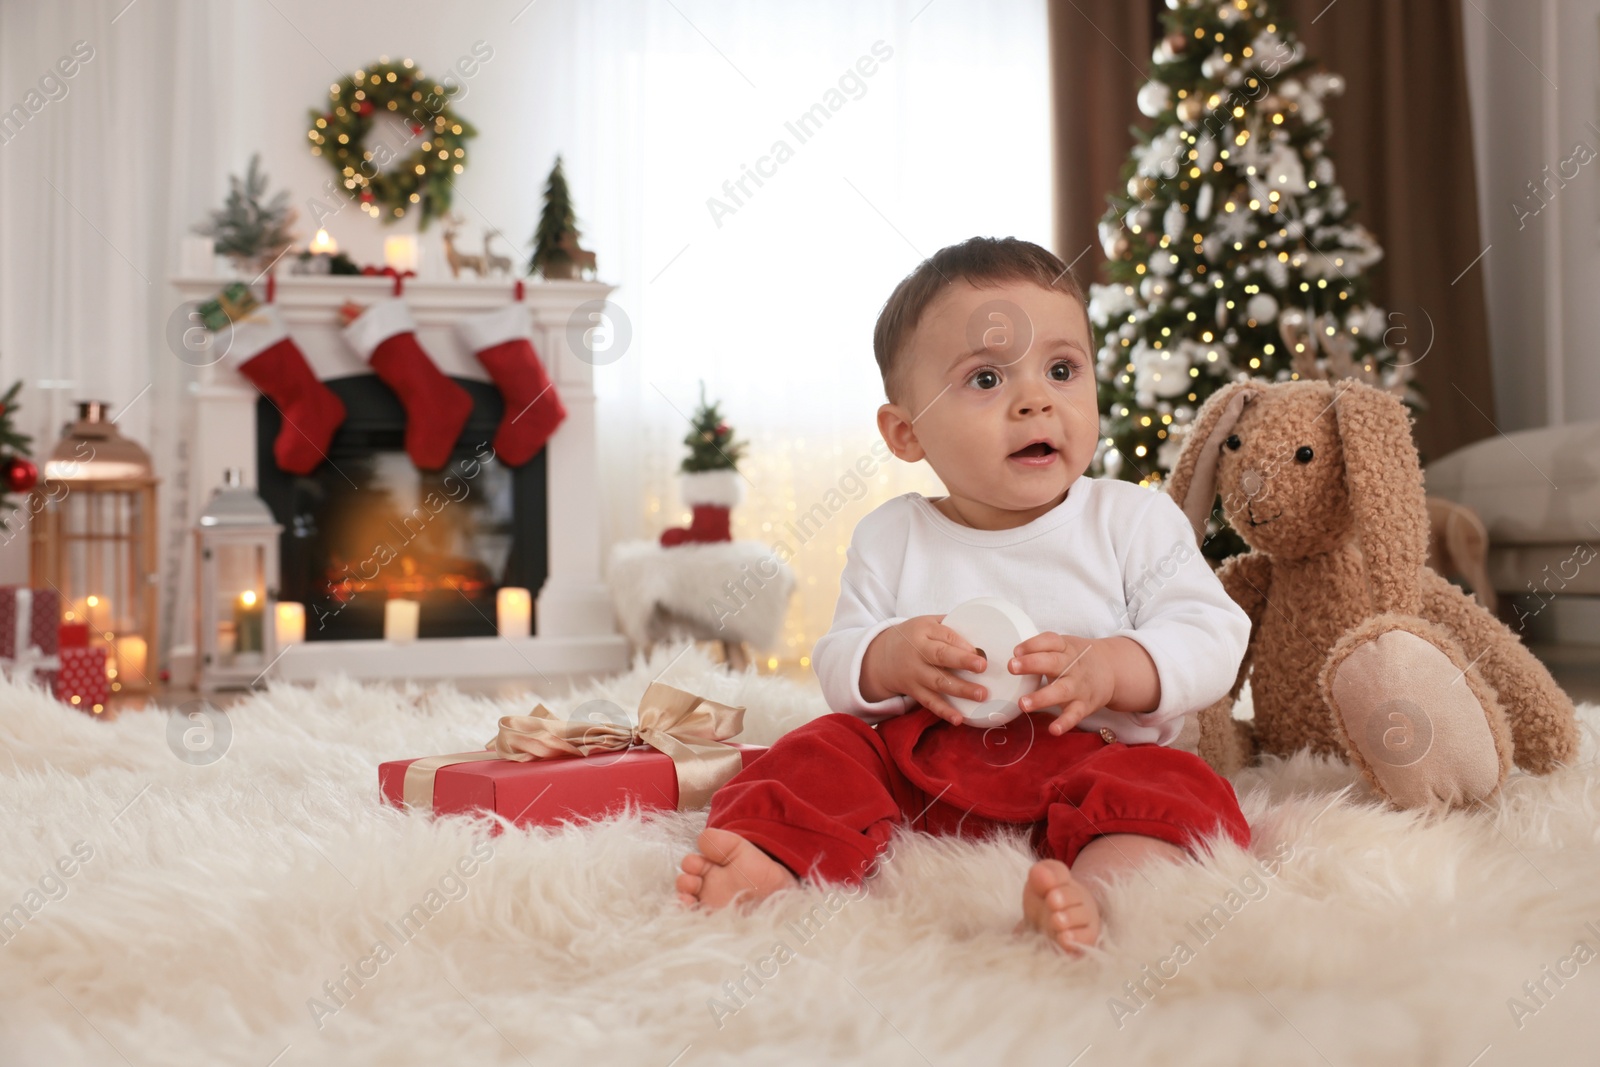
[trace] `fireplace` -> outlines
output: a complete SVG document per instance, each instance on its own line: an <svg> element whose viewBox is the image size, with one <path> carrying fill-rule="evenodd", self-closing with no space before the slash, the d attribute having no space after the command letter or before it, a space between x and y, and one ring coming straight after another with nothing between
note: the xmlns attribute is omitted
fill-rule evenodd
<svg viewBox="0 0 1600 1067"><path fill-rule="evenodd" d="M630 659L602 573L602 533L594 372L582 330L612 290L608 284L578 280L529 282L518 292L505 280L410 279L402 293L416 320L418 340L444 374L468 390L476 406L451 464L454 475L419 476L403 452L403 409L343 338L338 309L347 301L366 303L392 295L393 281L380 277L292 276L277 279L275 300L314 373L346 401L349 417L332 444L333 460L305 479L287 478L272 464L270 446L282 419L226 357L198 368L194 391L191 486L219 485L227 468L244 469L285 527L280 598L304 597L306 641L284 646L262 681L311 682L339 673L357 679L534 679L623 669ZM503 403L456 329L463 315L502 309L520 295L528 306L533 339L569 414L540 455L516 471L481 463L503 412ZM173 679L191 678L196 654L192 644L195 561L187 538L184 558L173 562ZM533 591L533 637L496 633L493 589L505 583ZM383 641L377 611L391 590L423 599L417 642ZM339 524L335 493L354 501L382 491L393 495L393 507L376 525L351 531ZM418 516L415 505L450 476L471 487L470 509L460 500ZM223 279L183 277L172 282L181 300L197 303L215 297ZM453 524L475 507L469 534ZM356 510L368 519L382 510L368 505ZM414 550L409 566L401 561L401 547Z"/></svg>
<svg viewBox="0 0 1600 1067"><path fill-rule="evenodd" d="M256 406L257 482L260 494L284 530L280 543L280 599L305 604L307 642L382 639L385 601L398 596L420 602L419 638L496 636L496 592L505 585L539 591L548 573L546 451L514 470L497 461L489 444L504 412L501 394L487 382L456 378L474 400L472 414L445 469L429 473L417 470L403 448L405 412L396 395L373 374L327 379L326 384L344 403L348 416L327 449L327 460L306 476L288 475L273 462L273 443L281 424L281 412L263 396Z"/></svg>

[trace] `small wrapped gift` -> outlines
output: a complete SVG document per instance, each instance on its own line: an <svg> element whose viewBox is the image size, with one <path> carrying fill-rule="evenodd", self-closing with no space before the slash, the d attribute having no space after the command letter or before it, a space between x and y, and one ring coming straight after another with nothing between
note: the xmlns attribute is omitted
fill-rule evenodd
<svg viewBox="0 0 1600 1067"><path fill-rule="evenodd" d="M59 658L60 662L59 672L54 679L54 690L57 699L96 714L103 711L110 695L107 671L107 650L103 647L88 648L65 648L60 650Z"/></svg>
<svg viewBox="0 0 1600 1067"><path fill-rule="evenodd" d="M246 283L236 282L224 287L214 298L199 305L197 312L205 328L212 332L218 332L234 323L242 321L258 306L259 302Z"/></svg>
<svg viewBox="0 0 1600 1067"><path fill-rule="evenodd" d="M502 717L498 734L483 751L387 762L379 766L379 783L384 800L392 805L427 808L438 814L468 813L477 810L493 811L517 825L550 825L575 819L593 819L626 808L693 810L706 806L717 788L766 751L764 747L725 743L741 730L744 707L731 707L655 681L649 686L631 723L571 721L557 717L541 704L530 715Z"/></svg>
<svg viewBox="0 0 1600 1067"><path fill-rule="evenodd" d="M0 659L13 660L23 657L32 647L45 656L54 655L58 648L58 629L60 622L59 596L54 589L31 589L13 586L0 587Z"/></svg>
<svg viewBox="0 0 1600 1067"><path fill-rule="evenodd" d="M15 677L31 677L46 686L58 665L60 610L59 596L54 589L36 589L9 586L0 588L0 666L6 667Z"/></svg>

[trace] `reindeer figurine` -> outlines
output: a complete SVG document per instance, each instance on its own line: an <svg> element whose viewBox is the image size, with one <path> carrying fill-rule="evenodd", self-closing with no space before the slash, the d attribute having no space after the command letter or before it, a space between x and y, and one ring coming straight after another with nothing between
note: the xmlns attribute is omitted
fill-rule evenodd
<svg viewBox="0 0 1600 1067"><path fill-rule="evenodd" d="M510 276L513 261L507 256L496 255L492 250L491 242L494 237L499 235L499 231L486 229L483 236L484 246L483 260L486 266L485 275L493 273L503 273Z"/></svg>
<svg viewBox="0 0 1600 1067"><path fill-rule="evenodd" d="M595 252L582 249L578 244L577 234L571 230L567 230L562 233L558 243L560 250L565 253L572 262L576 276L581 278L586 269L593 278L597 271Z"/></svg>
<svg viewBox="0 0 1600 1067"><path fill-rule="evenodd" d="M443 234L447 260L454 277L459 277L463 267L468 268L481 277L486 276L487 270L484 256L464 253L457 250L454 243L454 238L463 220L455 213L445 215L445 226Z"/></svg>

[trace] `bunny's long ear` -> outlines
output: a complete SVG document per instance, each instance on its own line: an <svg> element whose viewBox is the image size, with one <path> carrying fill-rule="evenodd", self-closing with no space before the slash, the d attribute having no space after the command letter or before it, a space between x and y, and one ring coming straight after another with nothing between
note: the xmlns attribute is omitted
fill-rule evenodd
<svg viewBox="0 0 1600 1067"><path fill-rule="evenodd" d="M1247 402L1258 394L1263 385L1253 381L1238 381L1224 386L1212 394L1201 407L1185 441L1173 470L1166 483L1166 491L1190 521L1198 540L1204 541L1206 524L1211 515L1217 494L1216 470L1222 444L1232 432Z"/></svg>
<svg viewBox="0 0 1600 1067"><path fill-rule="evenodd" d="M1407 410L1398 398L1356 380L1344 379L1333 383L1336 418L1344 453L1345 475L1355 530L1364 558L1375 613L1418 614L1421 604L1420 572L1427 556L1428 524L1424 486Z"/></svg>

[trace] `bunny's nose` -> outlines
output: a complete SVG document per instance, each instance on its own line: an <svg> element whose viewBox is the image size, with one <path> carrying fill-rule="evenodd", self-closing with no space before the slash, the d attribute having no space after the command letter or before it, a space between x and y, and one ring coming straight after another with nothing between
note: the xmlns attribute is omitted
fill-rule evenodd
<svg viewBox="0 0 1600 1067"><path fill-rule="evenodd" d="M1260 472L1254 469L1248 469L1242 473L1240 483L1242 490L1250 497L1254 497L1260 493L1264 485L1264 481Z"/></svg>

